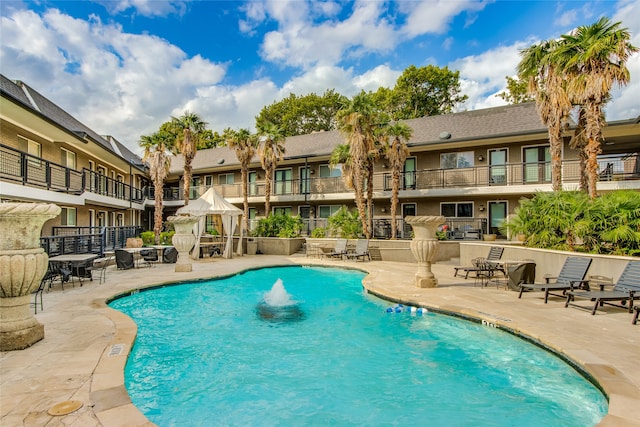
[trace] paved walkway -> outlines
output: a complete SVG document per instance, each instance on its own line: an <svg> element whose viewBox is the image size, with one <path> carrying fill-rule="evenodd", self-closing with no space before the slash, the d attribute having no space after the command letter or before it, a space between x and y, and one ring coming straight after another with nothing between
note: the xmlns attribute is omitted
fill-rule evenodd
<svg viewBox="0 0 640 427"><path fill-rule="evenodd" d="M413 284L416 265L385 262L347 262L310 259L303 256L285 257L258 255L224 260L217 257L196 262L191 273L174 273L172 265L159 265L155 267L124 271L108 268L106 283L85 282L84 286L61 290L59 286L44 294L44 310L35 316L45 327L45 339L25 350L0 353L0 426L153 426L132 404L124 387L124 367L129 349L135 339L136 325L127 317L106 307L105 299L128 290L165 282L231 274L248 268L267 265L317 264L339 266L356 266L369 272L364 285L372 292L399 301L459 314L484 321L487 326L506 328L539 341L577 362L600 383L610 399L609 412L600 426L640 426L640 325L631 325L631 315L621 309L606 308L593 317L586 311L574 307L566 308L560 299L553 298L545 305L540 294L526 294L518 301L516 293L491 287L486 288L474 287L474 279L453 278L452 265L437 264L433 270L439 280L439 288L417 289ZM82 408L68 415L53 417L47 411L56 404L75 399L83 403Z"/></svg>

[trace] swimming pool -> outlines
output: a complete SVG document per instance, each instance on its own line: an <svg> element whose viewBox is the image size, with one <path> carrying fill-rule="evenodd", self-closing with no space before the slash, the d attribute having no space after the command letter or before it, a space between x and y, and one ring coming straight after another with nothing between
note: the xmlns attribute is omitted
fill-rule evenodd
<svg viewBox="0 0 640 427"><path fill-rule="evenodd" d="M262 425L391 425L422 422L432 426L445 425L539 426L544 425L583 426L594 425L606 414L607 402L601 392L556 356L502 331L443 315L399 313L386 313L387 308L395 305L366 294L361 287L363 272L324 268L284 267L255 270L223 279L171 286L138 293L112 301L109 305L130 315L138 325L138 336L126 366L125 383L133 402L151 421L161 426ZM280 278L302 315L277 321L262 316L259 303Z"/></svg>

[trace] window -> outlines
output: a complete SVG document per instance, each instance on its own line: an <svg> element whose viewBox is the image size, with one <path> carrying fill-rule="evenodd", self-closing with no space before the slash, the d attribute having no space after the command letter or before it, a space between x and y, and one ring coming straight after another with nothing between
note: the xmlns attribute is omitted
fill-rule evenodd
<svg viewBox="0 0 640 427"><path fill-rule="evenodd" d="M75 153L70 151L63 148L61 148L61 164L66 167L71 169L75 169L76 167L76 155Z"/></svg>
<svg viewBox="0 0 640 427"><path fill-rule="evenodd" d="M338 177L342 176L342 165L336 165L335 167L331 167L331 166L327 164L328 165L320 165L319 168L319 172L320 178Z"/></svg>
<svg viewBox="0 0 640 427"><path fill-rule="evenodd" d="M248 173L248 195L251 196L255 196L258 194L257 179L257 172L253 171Z"/></svg>
<svg viewBox="0 0 640 427"><path fill-rule="evenodd" d="M280 169L275 171L274 194L279 195L292 193L292 169Z"/></svg>
<svg viewBox="0 0 640 427"><path fill-rule="evenodd" d="M116 180L116 194L117 198L121 199L125 199L125 193L124 176L119 174L118 173Z"/></svg>
<svg viewBox="0 0 640 427"><path fill-rule="evenodd" d="M468 152L446 153L441 153L441 169L447 169L468 168L474 166L474 154L473 150Z"/></svg>
<svg viewBox="0 0 640 427"><path fill-rule="evenodd" d="M106 195L107 193L107 171L106 167L102 166L98 166L97 171L98 175L96 176L97 182L96 186L95 186L99 194Z"/></svg>
<svg viewBox="0 0 640 427"><path fill-rule="evenodd" d="M490 184L506 184L507 180L507 170L506 165L508 156L507 149L496 149L492 150L489 150L490 178Z"/></svg>
<svg viewBox="0 0 640 427"><path fill-rule="evenodd" d="M457 217L468 218L473 217L473 202L459 202L457 203L441 203L441 215L447 217Z"/></svg>
<svg viewBox="0 0 640 427"><path fill-rule="evenodd" d="M116 226L121 227L125 226L124 225L124 214L122 213L118 213L117 215Z"/></svg>
<svg viewBox="0 0 640 427"><path fill-rule="evenodd" d="M200 195L200 177L198 176L192 178L190 187L189 192L189 199L192 200L196 199L201 196Z"/></svg>
<svg viewBox="0 0 640 427"><path fill-rule="evenodd" d="M218 177L218 184L221 185L227 185L234 184L234 174L232 173L228 173L226 174L219 174Z"/></svg>
<svg viewBox="0 0 640 427"><path fill-rule="evenodd" d="M309 194L310 184L310 168L308 167L300 167L299 170L300 190L300 194Z"/></svg>
<svg viewBox="0 0 640 427"><path fill-rule="evenodd" d="M209 175L208 175L204 177L205 179L205 188L208 189L212 187L213 185L213 176Z"/></svg>
<svg viewBox="0 0 640 427"><path fill-rule="evenodd" d="M328 218L337 212L341 207L341 205L326 205L322 206L318 206L318 218Z"/></svg>
<svg viewBox="0 0 640 427"><path fill-rule="evenodd" d="M550 164L551 158L549 146L539 146L537 147L527 147L523 149L524 167L524 179L526 183L537 182L551 182L551 168Z"/></svg>
<svg viewBox="0 0 640 427"><path fill-rule="evenodd" d="M292 210L292 208L290 207L274 207L273 210L273 214L276 215L286 215L291 216Z"/></svg>
<svg viewBox="0 0 640 427"><path fill-rule="evenodd" d="M61 225L66 226L75 226L76 224L76 208L66 207L62 207L61 216Z"/></svg>

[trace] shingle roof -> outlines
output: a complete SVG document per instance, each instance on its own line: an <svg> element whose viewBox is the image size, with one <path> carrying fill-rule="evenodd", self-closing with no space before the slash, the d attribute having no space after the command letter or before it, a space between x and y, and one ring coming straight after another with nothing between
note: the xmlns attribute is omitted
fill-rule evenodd
<svg viewBox="0 0 640 427"><path fill-rule="evenodd" d="M548 132L540 120L534 102L527 103L435 116L429 116L405 121L413 130L413 135L408 144L414 146L423 146L442 143L441 133L446 132L451 136L443 142L449 143L459 141L476 140L534 133ZM336 146L344 143L344 137L337 131L328 131L290 137L285 140L285 159L329 156ZM233 150L226 147L200 150L192 164L193 169L199 171L211 170L225 166L237 166L239 163ZM184 165L183 157L172 157L171 174L181 173ZM253 162L259 162L258 156L254 156Z"/></svg>
<svg viewBox="0 0 640 427"><path fill-rule="evenodd" d="M112 147L110 142L90 128L79 121L60 107L48 99L31 87L21 81L12 81L0 73L0 90L4 96L7 95L27 109L71 133L81 138L87 137L106 150L115 154L127 161L131 161L135 164L141 163L141 159L123 145L116 141L121 154L118 154Z"/></svg>

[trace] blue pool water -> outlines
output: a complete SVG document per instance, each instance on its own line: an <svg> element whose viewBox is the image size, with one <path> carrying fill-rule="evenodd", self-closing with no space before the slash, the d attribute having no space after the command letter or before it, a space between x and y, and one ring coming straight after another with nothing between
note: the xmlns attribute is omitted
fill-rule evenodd
<svg viewBox="0 0 640 427"><path fill-rule="evenodd" d="M255 270L227 278L154 289L111 301L110 306L131 316L138 326L138 335L126 367L125 383L133 402L150 420L160 426L246 426L299 425L366 426L415 424L434 426L593 426L606 414L607 400L594 386L556 356L500 330L443 315L432 314L386 313L387 308L395 305L366 294L361 287L363 272L323 268L286 267ZM291 319L264 318L258 306L279 278L300 311Z"/></svg>

